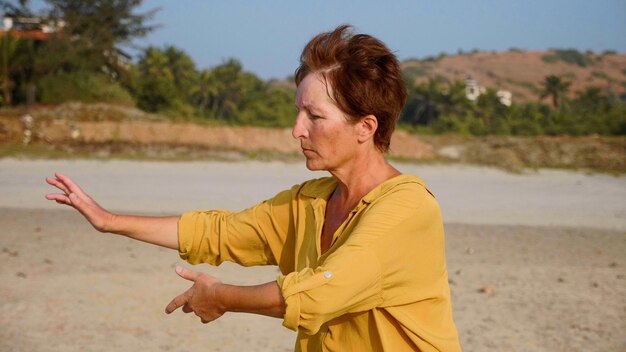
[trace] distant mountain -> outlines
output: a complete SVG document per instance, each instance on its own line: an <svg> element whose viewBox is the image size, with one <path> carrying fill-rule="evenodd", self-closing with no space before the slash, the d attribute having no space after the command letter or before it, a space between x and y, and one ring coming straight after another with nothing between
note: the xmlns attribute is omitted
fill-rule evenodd
<svg viewBox="0 0 626 352"><path fill-rule="evenodd" d="M513 102L525 102L538 101L542 82L547 75L556 75L571 83L569 90L570 96L591 86L600 87L604 93L626 94L626 53L607 52L600 54L567 49L563 50L557 49L541 52L525 51L517 49L512 49L506 52L481 52L477 51L448 56L443 54L436 57L421 59L412 59L402 62L402 68L406 76L418 83L425 82L432 78L444 82L452 82L456 80L474 79L478 85L488 88L507 90L513 93Z"/></svg>

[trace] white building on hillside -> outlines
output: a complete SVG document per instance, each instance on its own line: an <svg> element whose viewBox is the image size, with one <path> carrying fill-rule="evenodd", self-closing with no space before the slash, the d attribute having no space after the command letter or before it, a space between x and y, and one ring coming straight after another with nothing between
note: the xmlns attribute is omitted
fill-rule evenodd
<svg viewBox="0 0 626 352"><path fill-rule="evenodd" d="M479 86L476 81L470 77L468 77L465 81L465 91L467 99L474 101L482 94L486 91L485 87Z"/></svg>
<svg viewBox="0 0 626 352"><path fill-rule="evenodd" d="M486 93L486 88L477 84L477 81L470 77L465 79L465 91L467 99L471 101L476 101L480 95ZM512 93L507 90L497 90L496 94L501 104L509 107L512 103Z"/></svg>

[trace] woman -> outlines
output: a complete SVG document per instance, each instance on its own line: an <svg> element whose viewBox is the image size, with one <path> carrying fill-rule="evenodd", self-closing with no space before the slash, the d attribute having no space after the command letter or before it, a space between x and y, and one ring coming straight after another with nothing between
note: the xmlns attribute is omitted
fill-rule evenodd
<svg viewBox="0 0 626 352"><path fill-rule="evenodd" d="M298 111L292 134L298 139L309 170L327 170L332 176L305 182L251 208L235 213L221 211L187 212L178 217L138 217L113 214L103 209L68 178L59 174L46 180L64 193L46 195L48 199L75 207L98 231L115 233L178 250L181 257L192 264L231 261L244 265L278 265L282 273L276 281L248 287L225 284L210 276L179 267L176 273L194 283L191 288L173 299L166 309L168 314L180 307L187 313L194 312L206 324L228 311L256 313L284 319L284 326L298 331L296 351L376 351L387 350L460 351L456 329L453 322L445 261L442 218L436 201L419 177L402 174L384 159L396 121L406 99L406 91L397 59L382 42L368 35L351 35L349 26L341 26L333 31L316 36L305 47L295 77L297 87L296 106Z"/></svg>

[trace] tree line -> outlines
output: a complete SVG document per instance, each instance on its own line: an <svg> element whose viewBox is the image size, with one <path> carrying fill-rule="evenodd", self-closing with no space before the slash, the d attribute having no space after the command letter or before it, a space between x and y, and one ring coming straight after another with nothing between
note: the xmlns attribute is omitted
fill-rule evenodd
<svg viewBox="0 0 626 352"><path fill-rule="evenodd" d="M33 40L4 33L0 50L2 69L2 94L0 100L3 106L34 103L53 104L69 101L97 101L136 106L142 110L179 118L191 118L224 123L277 127L290 127L295 116L293 84L282 81L264 81L254 74L246 71L237 59L232 58L213 68L199 69L189 55L173 46L143 48L136 62L126 62L119 46L128 45L156 28L150 22L157 10L137 13L142 0L44 0L48 7L40 17L59 27L44 40ZM478 135L499 134L505 135L580 134L626 135L626 105L623 98L605 93L593 86L587 89L568 99L569 82L558 76L546 76L536 103L503 105L494 89L488 89L473 102L466 97L464 81L442 82L436 79L417 85L407 70L408 101L400 117L401 126L423 133L454 133ZM4 12L25 17L35 17L25 0L14 4L0 0ZM540 102L540 98L550 97L552 106Z"/></svg>
<svg viewBox="0 0 626 352"><path fill-rule="evenodd" d="M407 78L409 94L407 104L400 117L400 123L406 127L421 133L454 133L472 135L587 135L595 134L604 135L626 135L626 100L616 94L607 94L597 87L588 87L571 98L568 91L571 83L559 76L549 75L540 83L541 87L536 102L524 103L514 103L509 106L502 103L495 89L489 88L474 101L468 99L465 92L465 82L461 81L442 83L434 78L423 84L411 84L412 80ZM542 98L549 98L552 104L548 105L542 102Z"/></svg>

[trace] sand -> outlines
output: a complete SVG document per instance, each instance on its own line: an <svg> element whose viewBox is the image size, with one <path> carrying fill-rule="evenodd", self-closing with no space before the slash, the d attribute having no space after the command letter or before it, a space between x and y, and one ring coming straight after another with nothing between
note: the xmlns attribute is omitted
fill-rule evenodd
<svg viewBox="0 0 626 352"><path fill-rule="evenodd" d="M181 263L176 252L97 232L69 209L42 199L49 190L42 179L58 169L73 177L104 206L121 211L157 214L175 214L188 209L205 208L241 209L305 179L325 174L308 172L301 164L243 162L239 163L198 162L182 163L111 161L42 161L4 159L0 161L0 342L0 351L290 351L296 334L282 327L280 320L260 316L230 313L214 323L203 325L193 315L162 313L167 302L190 285L173 273L174 264ZM498 170L478 167L398 164L400 170L422 176L440 201L446 225L447 257L455 317L464 351L626 351L626 178L547 170L520 175L509 174ZM252 284L273 280L278 273L275 267L242 268L226 264L218 268L202 265L194 267L231 283Z"/></svg>

